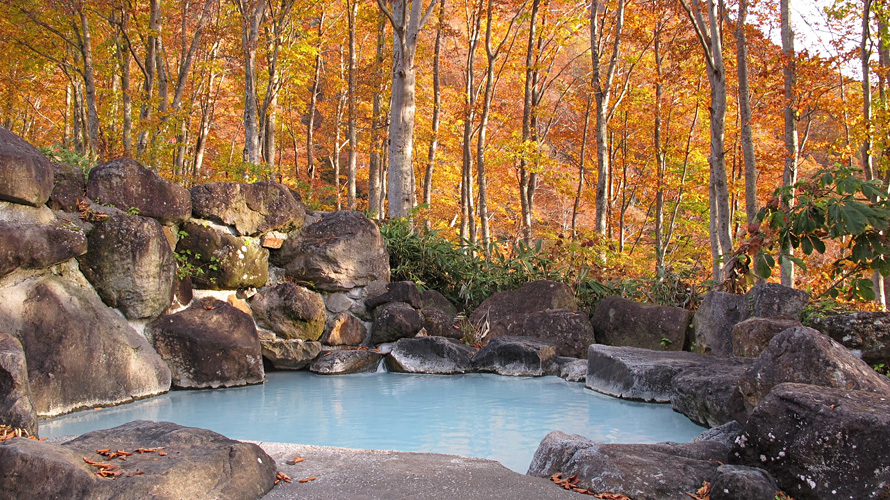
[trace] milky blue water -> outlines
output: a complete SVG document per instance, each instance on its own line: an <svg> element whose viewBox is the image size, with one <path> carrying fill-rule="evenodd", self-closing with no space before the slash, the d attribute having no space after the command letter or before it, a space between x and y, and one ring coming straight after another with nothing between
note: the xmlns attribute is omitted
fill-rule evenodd
<svg viewBox="0 0 890 500"><path fill-rule="evenodd" d="M308 372L268 372L266 384L231 389L175 391L157 397L115 407L83 411L39 422L40 437L76 434L113 427L137 419L164 421L210 429L234 439L360 448L442 453L493 459L518 472L525 473L542 438L552 430L581 435L600 442L687 442L704 430L668 406L630 402L604 396L556 377L524 378L482 374L452 375L430 375L389 373L331 376L314 375Z"/></svg>

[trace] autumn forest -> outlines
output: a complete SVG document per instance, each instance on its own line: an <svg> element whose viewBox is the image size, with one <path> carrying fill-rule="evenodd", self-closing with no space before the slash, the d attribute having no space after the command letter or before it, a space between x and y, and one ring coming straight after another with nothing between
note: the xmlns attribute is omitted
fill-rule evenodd
<svg viewBox="0 0 890 500"><path fill-rule="evenodd" d="M294 0L3 0L0 4L0 124L40 147L55 159L84 167L126 155L187 187L206 182L275 180L296 189L310 209L357 209L379 218L409 217L416 231L430 230L487 253L496 240L502 250L537 241L556 258L585 261L599 276L676 274L730 285L767 278L814 292L881 299L890 248L882 231L890 222L886 196L890 170L886 80L890 63L889 10L884 0L840 0L818 14L832 34L817 50L804 44L785 0Z"/></svg>

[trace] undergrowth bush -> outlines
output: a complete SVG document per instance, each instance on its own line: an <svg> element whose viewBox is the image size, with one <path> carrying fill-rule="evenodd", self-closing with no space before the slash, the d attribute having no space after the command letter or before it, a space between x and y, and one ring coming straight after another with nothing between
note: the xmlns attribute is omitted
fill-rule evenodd
<svg viewBox="0 0 890 500"><path fill-rule="evenodd" d="M546 248L540 240L531 246L525 243L492 242L487 249L480 245L456 245L435 230L413 230L404 219L386 221L380 228L389 252L393 281L414 281L420 288L437 290L454 303L467 310L472 310L495 292L514 289L530 281L546 279L566 283L573 289L582 310L592 311L599 300L607 296L617 295L643 302L671 305L693 308L700 299L688 275L670 273L661 279L653 277L617 278L604 282L595 278L596 266L591 264L591 256L567 244L557 248Z"/></svg>

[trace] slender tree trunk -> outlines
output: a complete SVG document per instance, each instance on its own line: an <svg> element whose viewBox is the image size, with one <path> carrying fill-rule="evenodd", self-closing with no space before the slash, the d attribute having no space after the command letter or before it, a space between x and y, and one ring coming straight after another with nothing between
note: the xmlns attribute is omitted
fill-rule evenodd
<svg viewBox="0 0 890 500"><path fill-rule="evenodd" d="M467 28L468 38L467 55L464 76L464 102L463 131L461 147L462 153L461 214L460 237L462 242L476 243L476 230L473 185L473 163L474 159L472 148L474 129L476 100L477 94L475 80L475 63L476 51L479 41L482 11L482 4L474 2L470 9Z"/></svg>
<svg viewBox="0 0 890 500"><path fill-rule="evenodd" d="M116 25L115 46L115 52L121 75L122 131L121 129L123 154L127 158L133 156L132 138L132 98L130 94L131 77L130 72L130 59L128 42L124 35L128 31L129 15L126 9L121 9L112 19Z"/></svg>
<svg viewBox="0 0 890 500"><path fill-rule="evenodd" d="M153 113L153 104L157 59L158 44L161 27L161 19L160 0L150 0L149 34L146 38L146 52L143 67L144 76L142 101L140 113L140 131L137 143L137 151L142 156L148 146L150 123Z"/></svg>
<svg viewBox="0 0 890 500"><path fill-rule="evenodd" d="M349 140L347 171L347 208L353 211L356 207L356 181L357 159L357 121L356 98L356 84L355 80L356 64L356 19L358 4L355 0L347 1L349 49L348 77L348 142Z"/></svg>
<svg viewBox="0 0 890 500"><path fill-rule="evenodd" d="M757 174L755 150L751 125L752 117L748 79L747 58L747 49L745 29L748 4L748 0L739 0L739 13L736 31L737 63L737 71L739 86L739 103L741 119L741 138L745 169L745 197L746 217L749 227L755 223L758 210L757 201Z"/></svg>
<svg viewBox="0 0 890 500"><path fill-rule="evenodd" d="M664 89L662 64L664 59L661 50L661 26L657 21L654 31L654 55L656 68L655 99L654 144L657 176L656 187L655 216L655 236L656 274L658 278L663 278L665 274L665 260L666 246L664 242L664 199L666 164L666 154L662 139L662 104Z"/></svg>
<svg viewBox="0 0 890 500"><path fill-rule="evenodd" d="M258 164L262 161L259 141L257 92L256 79L256 54L261 24L265 15L266 7L266 0L236 0L241 14L241 33L242 53L244 72L244 104L243 119L245 139L243 154L243 161L253 164Z"/></svg>
<svg viewBox="0 0 890 500"><path fill-rule="evenodd" d="M381 109L381 95L384 86L382 77L383 67L386 19L381 13L378 23L375 62L376 88L372 100L372 119L371 142L369 158L369 212L376 218L382 218L384 212L383 201L383 164L381 156L382 146L382 136L381 132L384 127Z"/></svg>
<svg viewBox="0 0 890 500"><path fill-rule="evenodd" d="M433 111L431 125L431 138L428 152L427 165L424 176L423 189L423 203L431 207L432 182L436 164L436 154L438 146L439 129L440 125L441 103L440 60L444 24L445 20L445 0L440 0L437 17L436 38L434 48L433 71ZM427 227L431 226L429 218L426 220Z"/></svg>
<svg viewBox="0 0 890 500"><path fill-rule="evenodd" d="M534 108L534 95L536 72L534 67L535 55L535 43L537 28L537 18L541 0L533 0L529 24L529 31L525 64L525 84L523 104L522 141L523 150L533 139L533 132L532 128ZM520 158L520 178L519 185L522 221L522 236L526 243L530 243L532 238L533 206L533 198L536 179L535 173L530 171L527 155L523 154Z"/></svg>
<svg viewBox="0 0 890 500"><path fill-rule="evenodd" d="M871 103L872 97L870 60L871 56L870 39L871 0L863 0L862 23L862 33L860 47L860 55L862 74L863 123L866 128L863 142L860 149L864 173L867 180L875 179L875 172L872 154L872 142L873 138L872 123L872 110Z"/></svg>
<svg viewBox="0 0 890 500"><path fill-rule="evenodd" d="M87 107L87 119L89 143L89 149L93 157L98 158L102 155L103 150L99 136L99 120L97 108L97 103L95 77L92 52L92 38L86 9L80 8L79 14L80 29L78 33L83 60L83 73L86 103Z"/></svg>
<svg viewBox="0 0 890 500"><path fill-rule="evenodd" d="M317 104L320 86L321 71L322 65L322 41L326 12L322 8L318 21L317 30L318 42L315 58L313 79L310 88L310 99L308 111L307 132L307 150L306 154L307 168L307 173L310 179L314 179L316 174L314 148L315 119L317 112Z"/></svg>
<svg viewBox="0 0 890 500"><path fill-rule="evenodd" d="M571 225L571 229L572 241L577 237L577 218L580 208L580 203L585 181L586 147L588 138L592 100L588 93L585 115L584 124L582 131L582 136L579 157L579 165L578 180L575 198L574 197Z"/></svg>
<svg viewBox="0 0 890 500"><path fill-rule="evenodd" d="M393 70L388 155L389 166L388 191L388 215L393 218L408 217L416 198L413 166L412 162L415 109L415 94L416 70L414 63L419 35L436 4L434 0L425 6L423 0L392 0L392 12L383 4L383 0L377 0L378 6L393 26Z"/></svg>
<svg viewBox="0 0 890 500"><path fill-rule="evenodd" d="M712 262L712 275L715 283L721 283L723 279L723 260L732 250L732 241L728 185L725 164L725 115L727 106L725 68L722 52L722 27L720 13L722 6L722 0L693 0L691 9L684 0L680 0L691 21L704 52L710 86L711 105L709 109L710 114L709 197L710 212L709 216ZM701 1L706 1L707 11L707 22L703 18L700 6Z"/></svg>
<svg viewBox="0 0 890 500"><path fill-rule="evenodd" d="M794 185L797 179L798 146L797 123L798 119L795 107L796 97L796 76L794 38L790 17L789 0L781 0L781 32L783 55L785 62L783 70L785 99L784 108L784 119L785 165L783 179L783 185L787 187ZM785 259L781 259L781 284L790 287L794 287L794 267L792 261ZM792 187L791 199L787 200L785 207L794 206L794 192ZM782 250L786 254L791 255L793 251L789 244Z"/></svg>

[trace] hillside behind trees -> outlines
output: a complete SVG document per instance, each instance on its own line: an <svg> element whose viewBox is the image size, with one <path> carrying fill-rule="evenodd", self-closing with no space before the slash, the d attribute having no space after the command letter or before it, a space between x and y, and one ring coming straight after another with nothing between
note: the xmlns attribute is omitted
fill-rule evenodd
<svg viewBox="0 0 890 500"><path fill-rule="evenodd" d="M753 271L775 267L774 278L818 294L831 289L867 298L866 281L883 298L882 260L884 214L880 210L888 179L886 77L890 59L885 1L838 2L826 16L835 35L832 54L810 52L794 35L786 0L607 0L394 0L377 2L296 0L10 0L0 3L0 123L64 161L90 164L130 155L185 187L205 182L276 180L297 189L312 209L362 209L381 218L393 212L389 185L398 187L400 209L413 207L414 228L431 228L452 241L478 244L483 254L491 241L508 242L498 251L509 252L512 244L543 240L542 251L563 263L590 265L597 278L650 275L751 282ZM829 210L822 223L787 231L778 213L811 213L799 200L816 205L845 195L877 212L863 215L842 231ZM846 194L835 182L847 175L874 182ZM866 232L870 254L839 261ZM850 169L818 186L811 176L840 168ZM782 32L781 46L763 33ZM756 215L766 206L769 217L763 225Z"/></svg>

